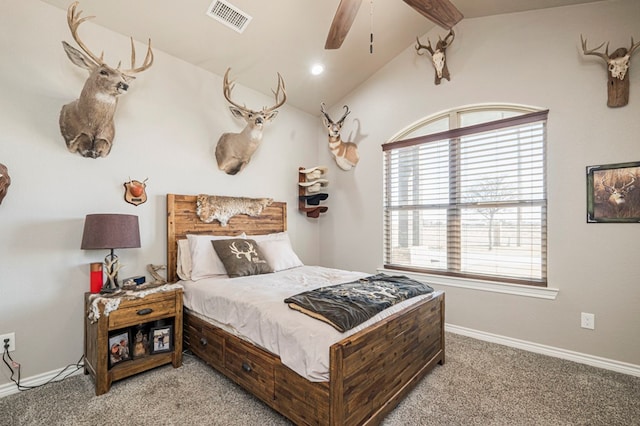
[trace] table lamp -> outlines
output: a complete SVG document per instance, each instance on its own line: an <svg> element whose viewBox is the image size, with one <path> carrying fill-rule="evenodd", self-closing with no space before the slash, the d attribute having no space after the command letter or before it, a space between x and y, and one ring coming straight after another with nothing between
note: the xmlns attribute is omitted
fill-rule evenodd
<svg viewBox="0 0 640 426"><path fill-rule="evenodd" d="M85 219L81 249L89 250L102 249L109 249L110 253L105 258L106 273L108 277L100 293L108 293L113 292L119 289L117 277L118 271L121 266L118 258L114 253L114 249L129 248L141 248L140 239L138 217L134 215L120 214L88 214Z"/></svg>

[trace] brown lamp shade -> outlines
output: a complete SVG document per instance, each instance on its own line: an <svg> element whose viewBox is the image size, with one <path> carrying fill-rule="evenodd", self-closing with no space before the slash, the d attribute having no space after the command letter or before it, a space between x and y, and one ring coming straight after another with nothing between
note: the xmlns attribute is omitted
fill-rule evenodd
<svg viewBox="0 0 640 426"><path fill-rule="evenodd" d="M141 248L138 217L134 215L120 214L91 214L86 216L85 221L81 249L106 249L137 248Z"/></svg>

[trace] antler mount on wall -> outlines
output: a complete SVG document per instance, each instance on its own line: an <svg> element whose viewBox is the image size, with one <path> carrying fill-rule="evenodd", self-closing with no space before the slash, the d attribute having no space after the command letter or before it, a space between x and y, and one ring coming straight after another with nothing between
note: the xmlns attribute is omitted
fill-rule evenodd
<svg viewBox="0 0 640 426"><path fill-rule="evenodd" d="M612 107L621 107L628 104L630 87L628 72L629 71L630 59L635 50L640 46L640 42L634 43L633 37L631 37L631 44L628 49L623 47L617 49L610 55L608 51L609 45L606 41L605 53L597 51L604 46L604 42L597 47L592 49L587 49L587 40L581 35L582 50L584 55L592 55L602 58L607 66L608 72L608 80L607 87L608 95L607 106Z"/></svg>

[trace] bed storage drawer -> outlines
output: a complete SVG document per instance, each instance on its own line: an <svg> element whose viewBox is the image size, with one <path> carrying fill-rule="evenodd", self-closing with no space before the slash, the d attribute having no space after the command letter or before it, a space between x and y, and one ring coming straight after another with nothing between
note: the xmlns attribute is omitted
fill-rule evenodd
<svg viewBox="0 0 640 426"><path fill-rule="evenodd" d="M225 366L227 370L239 384L246 386L253 391L255 395L268 401L273 400L274 396L274 368L272 359L264 351L245 342L236 341L235 339L226 339L225 358Z"/></svg>
<svg viewBox="0 0 640 426"><path fill-rule="evenodd" d="M186 315L184 322L184 332L185 346L189 349L196 355L211 365L220 368L224 368L223 356L224 338L219 330L207 326L207 323L196 317L191 315Z"/></svg>

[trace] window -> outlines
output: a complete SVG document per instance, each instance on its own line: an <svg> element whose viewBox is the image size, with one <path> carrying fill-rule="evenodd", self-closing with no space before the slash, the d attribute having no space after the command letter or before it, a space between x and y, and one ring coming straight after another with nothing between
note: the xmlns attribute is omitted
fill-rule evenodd
<svg viewBox="0 0 640 426"><path fill-rule="evenodd" d="M453 111L430 118L407 132L397 140L384 144L384 268L532 285L546 286L546 181L545 177L546 121L548 112L516 107L479 107ZM448 123L449 130L441 131L443 123Z"/></svg>

